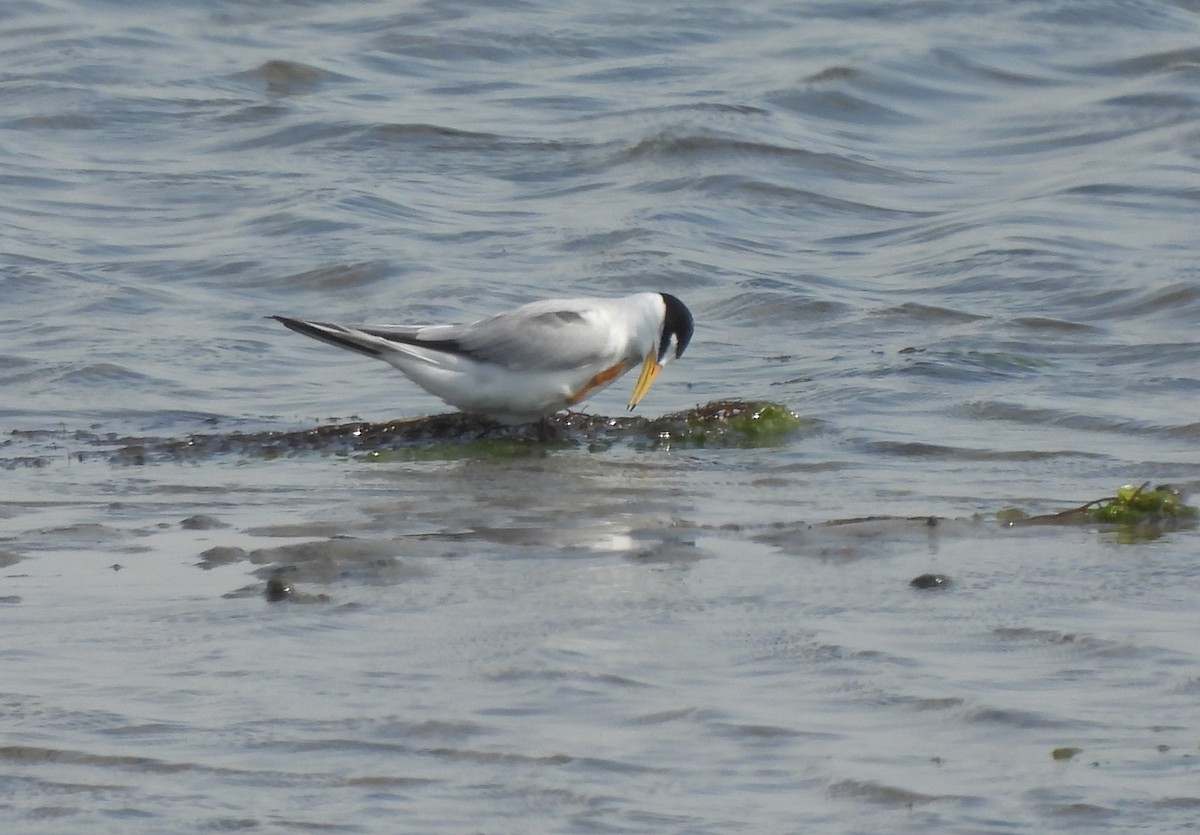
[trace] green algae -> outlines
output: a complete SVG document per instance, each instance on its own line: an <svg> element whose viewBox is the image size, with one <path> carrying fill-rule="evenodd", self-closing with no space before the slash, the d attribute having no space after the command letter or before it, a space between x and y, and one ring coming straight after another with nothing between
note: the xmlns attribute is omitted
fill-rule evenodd
<svg viewBox="0 0 1200 835"><path fill-rule="evenodd" d="M765 401L715 401L688 411L664 416L650 422L647 429L652 438L660 444L686 447L748 447L780 445L811 424L781 404Z"/></svg>
<svg viewBox="0 0 1200 835"><path fill-rule="evenodd" d="M1138 486L1127 484L1120 487L1114 496L1090 501L1080 506L1056 513L1021 517L1015 509L1004 509L996 514L1009 526L1057 525L1102 525L1113 530L1117 542L1127 544L1155 539L1170 531L1195 526L1200 510L1183 502L1180 492L1170 485L1161 485L1151 489L1148 481Z"/></svg>
<svg viewBox="0 0 1200 835"><path fill-rule="evenodd" d="M1178 492L1166 485L1149 489L1149 481L1139 486L1127 484L1118 489L1115 497L1098 501L1086 511L1089 518L1098 522L1122 525L1141 525L1169 520L1188 520L1197 518L1197 508L1183 503Z"/></svg>
<svg viewBox="0 0 1200 835"><path fill-rule="evenodd" d="M816 423L800 418L783 405L766 401L721 400L657 418L624 415L615 417L574 412L553 415L541 422L509 427L476 415L448 413L382 422L334 422L303 429L222 432L218 430L179 437L126 436L82 430L65 435L59 430L26 433L59 456L65 447L70 458L81 461L100 459L115 465L140 466L169 461L197 462L227 455L266 460L285 459L314 453L343 456L365 461L498 459L540 456L574 450L598 453L616 448L661 449L697 447L732 448L781 445ZM0 461L0 467L44 466L52 459L48 455Z"/></svg>

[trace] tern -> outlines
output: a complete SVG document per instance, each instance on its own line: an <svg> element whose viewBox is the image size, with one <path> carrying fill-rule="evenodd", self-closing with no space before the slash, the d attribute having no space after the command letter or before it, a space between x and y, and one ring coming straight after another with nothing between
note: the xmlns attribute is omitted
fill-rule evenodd
<svg viewBox="0 0 1200 835"><path fill-rule="evenodd" d="M664 365L683 354L693 335L694 321L690 310L677 298L669 293L648 292L617 298L573 298L536 301L468 324L412 326L348 325L270 316L298 333L389 363L421 387L461 411L483 415L510 425L530 422L574 406L610 385L639 364L640 372L627 406L631 412L646 394Z"/></svg>

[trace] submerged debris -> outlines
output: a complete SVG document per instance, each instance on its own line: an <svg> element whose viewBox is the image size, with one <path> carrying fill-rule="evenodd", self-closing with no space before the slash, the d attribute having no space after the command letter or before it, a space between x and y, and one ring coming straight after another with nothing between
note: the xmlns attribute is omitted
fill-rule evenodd
<svg viewBox="0 0 1200 835"><path fill-rule="evenodd" d="M263 595L268 603L278 603L286 601L297 603L329 603L332 599L328 594L322 593L313 594L297 592L291 580L283 575L293 568L289 566L280 566L272 569L263 589ZM244 596L245 590L226 595L226 597L237 597Z"/></svg>
<svg viewBox="0 0 1200 835"><path fill-rule="evenodd" d="M291 584L279 576L272 576L267 581L265 587L265 596L268 602L279 602L287 599L291 597L294 591Z"/></svg>
<svg viewBox="0 0 1200 835"><path fill-rule="evenodd" d="M910 581L910 586L916 589L925 590L936 590L945 588L949 583L949 577L942 574L927 573L919 575Z"/></svg>

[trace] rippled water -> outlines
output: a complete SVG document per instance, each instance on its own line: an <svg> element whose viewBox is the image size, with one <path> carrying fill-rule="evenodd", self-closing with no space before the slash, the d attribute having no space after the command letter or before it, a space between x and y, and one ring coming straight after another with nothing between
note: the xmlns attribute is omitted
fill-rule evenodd
<svg viewBox="0 0 1200 835"><path fill-rule="evenodd" d="M12 2L0 10L0 622L0 811L14 831L655 832L1177 831L1195 825L1200 731L1196 532L1185 528L1148 541L1096 527L1003 528L995 511L1056 512L1142 480L1200 487L1200 185L1200 9L1194 2L590 4L576 3L66 3ZM167 460L92 453L203 435L301 429L357 417L375 422L443 410L391 369L287 333L266 314L406 322L467 320L535 297L644 291L675 292L696 312L697 338L640 407L653 415L725 398L777 400L801 415L803 428L777 443L703 448L645 441L493 455L464 450L377 458L343 450L268 456L235 449ZM263 581L281 570L296 594L268 604ZM592 413L618 413L625 383L589 403ZM951 578L940 591L915 591L908 581L931 571Z"/></svg>

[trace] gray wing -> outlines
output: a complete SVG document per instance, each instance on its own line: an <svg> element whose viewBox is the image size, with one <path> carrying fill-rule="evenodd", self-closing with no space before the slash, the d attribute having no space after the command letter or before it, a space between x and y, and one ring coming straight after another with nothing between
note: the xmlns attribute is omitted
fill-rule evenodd
<svg viewBox="0 0 1200 835"><path fill-rule="evenodd" d="M613 352L609 335L591 311L584 309L548 308L539 303L468 324L418 327L364 327L362 331L387 340L453 354L466 356L513 370L563 370L592 364L608 357Z"/></svg>

